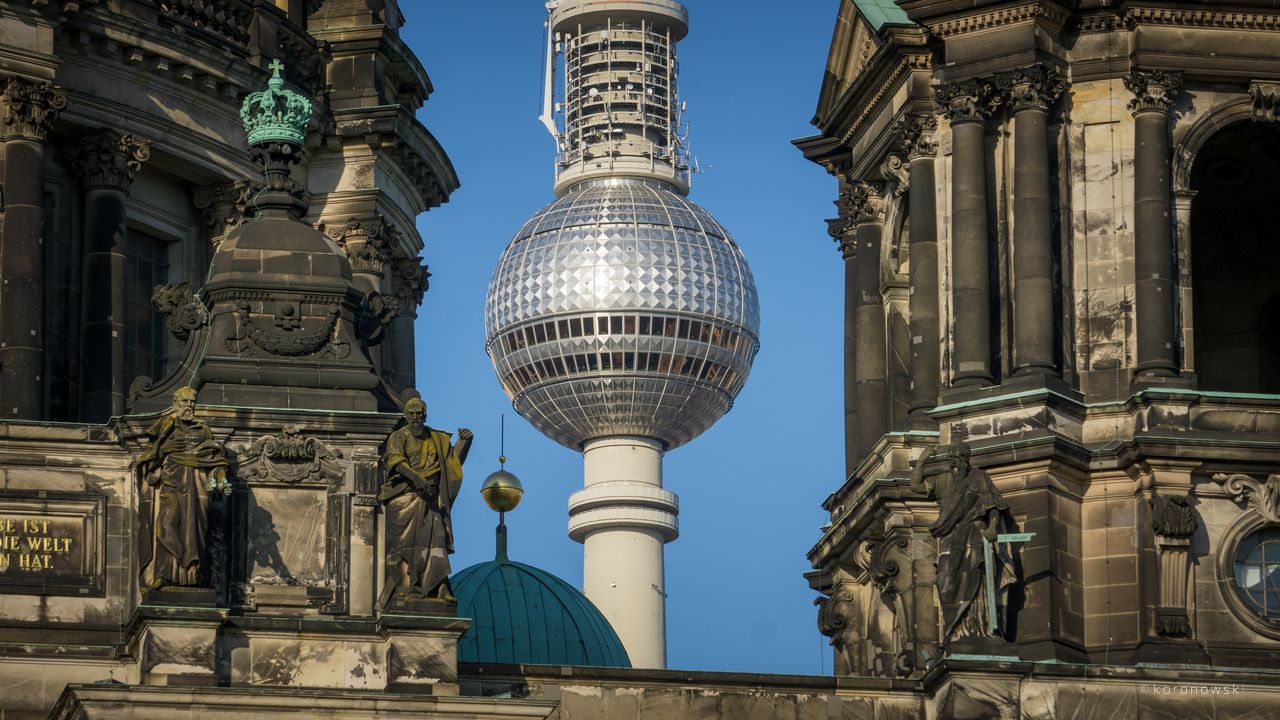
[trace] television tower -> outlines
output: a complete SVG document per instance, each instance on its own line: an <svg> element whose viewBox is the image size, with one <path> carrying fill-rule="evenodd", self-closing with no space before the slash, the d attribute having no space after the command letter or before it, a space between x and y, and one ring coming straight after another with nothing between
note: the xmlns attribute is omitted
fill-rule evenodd
<svg viewBox="0 0 1280 720"><path fill-rule="evenodd" d="M688 33L687 10L675 0L564 0L548 3L543 120L558 144L554 202L537 212L514 236L493 272L486 303L486 346L500 380L518 412L548 437L584 455L584 488L569 499L569 536L584 544L584 593L606 616L622 640L634 667L662 668L666 666L664 545L678 537L678 497L663 487L662 454L697 437L726 413L744 384L759 346L759 309L753 277L742 253L727 231L704 209L688 200L690 168L677 87L676 43Z"/></svg>

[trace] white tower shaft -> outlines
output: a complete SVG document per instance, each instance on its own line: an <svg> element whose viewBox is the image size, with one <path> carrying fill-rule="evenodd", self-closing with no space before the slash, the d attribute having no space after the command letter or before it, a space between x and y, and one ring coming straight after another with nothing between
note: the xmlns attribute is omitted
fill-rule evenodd
<svg viewBox="0 0 1280 720"><path fill-rule="evenodd" d="M603 613L620 637L634 668L666 668L664 545L678 536L678 501L675 494L662 488L662 448L658 442L645 438L622 436L590 440L584 447L585 488L571 496L569 506L569 535L584 545L584 593Z"/></svg>

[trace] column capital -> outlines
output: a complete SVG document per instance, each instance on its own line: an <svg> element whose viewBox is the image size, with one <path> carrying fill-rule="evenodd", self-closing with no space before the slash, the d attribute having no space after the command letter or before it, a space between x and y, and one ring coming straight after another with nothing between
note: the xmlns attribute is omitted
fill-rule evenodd
<svg viewBox="0 0 1280 720"><path fill-rule="evenodd" d="M1158 112L1167 114L1170 110L1174 100L1183 85L1180 71L1158 70L1142 70L1134 69L1122 79L1125 87L1136 96L1129 102L1128 106L1135 116L1144 112Z"/></svg>
<svg viewBox="0 0 1280 720"><path fill-rule="evenodd" d="M856 204L853 188L854 182L841 176L838 198L832 203L837 207L838 217L827 220L828 233L836 243L843 259L847 261L853 258L856 246L854 239Z"/></svg>
<svg viewBox="0 0 1280 720"><path fill-rule="evenodd" d="M325 232L344 250L355 272L366 272L381 275L392 258L398 233L393 224L380 213L369 217L362 218L350 217L344 225L331 227Z"/></svg>
<svg viewBox="0 0 1280 720"><path fill-rule="evenodd" d="M859 225L867 223L884 222L885 214L884 183L879 181L869 182L855 182L852 187L853 205L853 225Z"/></svg>
<svg viewBox="0 0 1280 720"><path fill-rule="evenodd" d="M1065 78L1058 70L1042 63L1035 63L998 75L997 85L1009 104L1011 112L1015 114L1025 110L1034 109L1045 111L1058 99L1066 87Z"/></svg>
<svg viewBox="0 0 1280 720"><path fill-rule="evenodd" d="M978 77L966 80L936 84L934 99L941 113L953 124L985 121L999 104L1001 99L990 81Z"/></svg>
<svg viewBox="0 0 1280 720"><path fill-rule="evenodd" d="M220 238L225 236L233 229L244 221L253 193L261 186L248 180L237 180L198 187L193 190L193 203L201 212L201 220L209 230L210 238Z"/></svg>
<svg viewBox="0 0 1280 720"><path fill-rule="evenodd" d="M150 156L150 142L126 133L120 133L107 127L82 134L64 148L64 156L71 161L73 169L80 177L82 183L87 189L102 188L113 188L127 192L136 173Z"/></svg>
<svg viewBox="0 0 1280 720"><path fill-rule="evenodd" d="M938 126L937 115L929 115L906 115L899 120L893 136L893 145L899 147L908 160L920 157L935 157L939 148L936 134Z"/></svg>
<svg viewBox="0 0 1280 720"><path fill-rule="evenodd" d="M429 288L429 279L431 275L426 264L418 257L399 259L394 263L391 276L393 293L399 300L401 313L416 317L417 309L421 303L426 292Z"/></svg>
<svg viewBox="0 0 1280 720"><path fill-rule="evenodd" d="M63 89L46 82L30 80L15 76L5 80L2 96L5 106L3 125L3 138L8 139L24 139L44 141L53 120L68 104L67 95Z"/></svg>

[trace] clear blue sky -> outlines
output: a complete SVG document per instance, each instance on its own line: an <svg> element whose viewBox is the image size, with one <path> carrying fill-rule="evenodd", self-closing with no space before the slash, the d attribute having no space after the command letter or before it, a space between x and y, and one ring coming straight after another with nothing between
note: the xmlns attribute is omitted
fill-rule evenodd
<svg viewBox="0 0 1280 720"><path fill-rule="evenodd" d="M688 102L692 147L702 169L690 197L711 211L739 241L756 277L762 313L762 347L749 380L732 411L702 437L666 455L664 483L681 497L681 537L667 548L669 666L680 669L812 674L831 673L829 650L816 629L815 594L801 577L825 516L819 504L841 482L841 267L822 219L833 215L834 183L819 167L805 161L789 141L808 134L837 8L837 1L687 0L692 32L679 47L683 99ZM539 208L552 201L553 140L538 121L544 11L540 1L401 0L407 21L403 36L425 65L437 89L418 116L448 151L462 184L449 203L419 217L432 279L417 325L418 378L434 426L450 429L467 425L477 434L454 516L456 540L455 570L492 558L495 515L485 508L476 491L486 475L497 468L499 416L507 413L507 467L525 483L525 502L510 516L512 559L535 565L581 586L582 548L566 536L567 497L582 486L581 456L550 441L513 413L484 351L483 304L490 274L512 234Z"/></svg>

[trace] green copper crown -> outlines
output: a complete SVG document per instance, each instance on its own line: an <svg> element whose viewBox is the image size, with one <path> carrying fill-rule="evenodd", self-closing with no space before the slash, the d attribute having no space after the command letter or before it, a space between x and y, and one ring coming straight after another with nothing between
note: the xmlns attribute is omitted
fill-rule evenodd
<svg viewBox="0 0 1280 720"><path fill-rule="evenodd" d="M299 94L285 88L285 83L280 74L283 67L279 60L273 60L269 66L273 73L268 83L268 89L250 94L243 103L240 114L246 132L249 145L274 141L288 142L302 147L305 128L311 116L312 105L310 100Z"/></svg>

